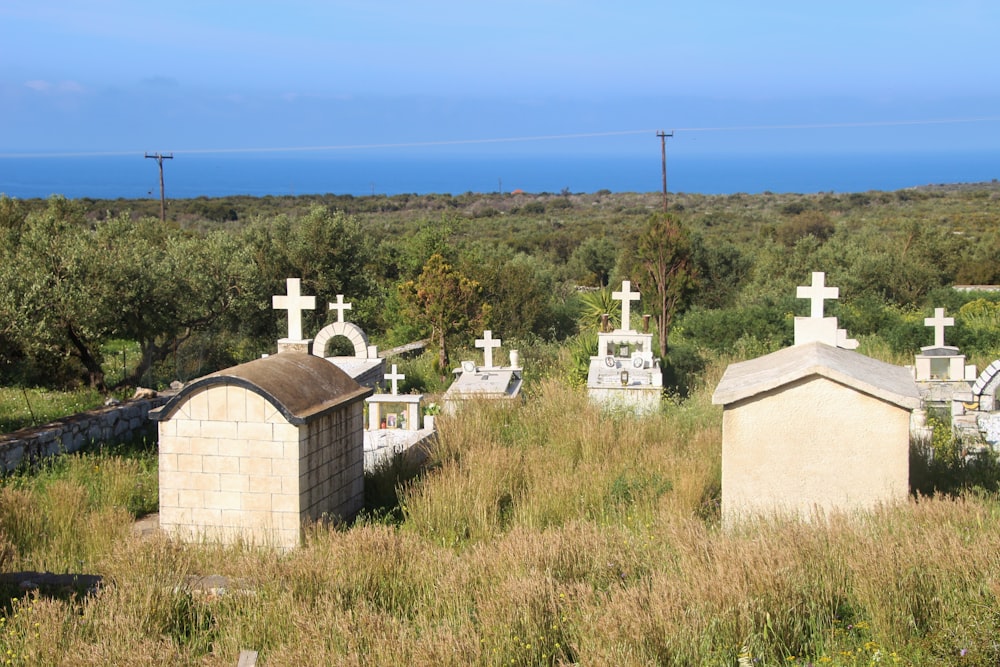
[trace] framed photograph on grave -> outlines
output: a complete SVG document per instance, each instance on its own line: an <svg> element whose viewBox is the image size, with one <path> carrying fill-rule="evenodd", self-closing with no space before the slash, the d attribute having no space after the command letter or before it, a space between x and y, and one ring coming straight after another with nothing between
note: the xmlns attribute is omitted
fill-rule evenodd
<svg viewBox="0 0 1000 667"><path fill-rule="evenodd" d="M391 413L386 416L386 428L393 429L397 428L397 417L395 413Z"/></svg>

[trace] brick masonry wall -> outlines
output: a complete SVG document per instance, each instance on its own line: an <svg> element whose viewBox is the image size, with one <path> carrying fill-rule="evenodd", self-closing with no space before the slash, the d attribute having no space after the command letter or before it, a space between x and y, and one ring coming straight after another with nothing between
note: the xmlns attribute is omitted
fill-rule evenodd
<svg viewBox="0 0 1000 667"><path fill-rule="evenodd" d="M189 395L168 420L159 421L159 454L160 528L182 540L243 541L292 549L300 543L302 522L328 516L349 518L363 505L363 402L359 400L301 425L289 424L272 403L256 393L240 386L216 385Z"/></svg>
<svg viewBox="0 0 1000 667"><path fill-rule="evenodd" d="M225 542L248 540L254 543L290 547L298 545L300 530L298 486L299 429L286 421L273 405L260 396L241 387L220 385L192 394L170 419L160 422L159 442L160 526L169 533L186 540L210 539Z"/></svg>
<svg viewBox="0 0 1000 667"><path fill-rule="evenodd" d="M300 484L302 520L317 520L325 515L342 519L351 517L362 508L364 500L363 401L356 401L319 418L312 423L309 433L300 442Z"/></svg>
<svg viewBox="0 0 1000 667"><path fill-rule="evenodd" d="M25 462L32 462L57 454L75 452L92 443L112 443L125 441L143 435L156 436L155 424L148 419L148 411L168 402L172 392L145 399L137 399L77 414L37 427L24 429L0 436L0 472L9 473Z"/></svg>

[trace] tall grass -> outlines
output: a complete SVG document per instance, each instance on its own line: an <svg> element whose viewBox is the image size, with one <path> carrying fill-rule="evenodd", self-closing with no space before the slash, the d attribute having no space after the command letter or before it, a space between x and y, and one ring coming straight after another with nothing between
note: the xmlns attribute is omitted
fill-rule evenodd
<svg viewBox="0 0 1000 667"><path fill-rule="evenodd" d="M0 480L0 568L80 573L96 567L98 558L129 532L135 518L157 510L158 483L155 453L146 443L134 443L106 450L58 456L44 461L34 468L21 470Z"/></svg>
<svg viewBox="0 0 1000 667"><path fill-rule="evenodd" d="M403 516L392 523L376 516L346 528L311 526L300 549L286 553L236 546L180 545L159 537L144 540L124 533L94 553L92 563L106 584L95 596L72 600L29 597L9 603L0 634L0 654L22 664L234 665L241 648L257 649L261 664L424 665L752 665L998 664L1000 651L1000 500L987 494L921 499L854 517L832 516L821 526L767 519L726 533L703 505L717 493L721 419L704 386L682 404L668 403L659 414L640 419L600 412L580 392L546 380L523 406L471 402L455 417L439 417L440 443L428 473L398 486ZM231 578L225 592L199 593L186 587L188 575L222 574Z"/></svg>

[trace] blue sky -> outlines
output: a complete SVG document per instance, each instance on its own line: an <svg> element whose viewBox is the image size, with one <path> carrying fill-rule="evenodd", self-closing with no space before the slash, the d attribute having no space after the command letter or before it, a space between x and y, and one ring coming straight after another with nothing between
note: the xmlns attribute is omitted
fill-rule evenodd
<svg viewBox="0 0 1000 667"><path fill-rule="evenodd" d="M814 3L797 1L608 2L541 0L498 3L395 0L242 2L173 0L169 2L4 0L0 14L0 154L45 152L201 151L445 143L444 150L622 153L648 151L656 129L676 130L669 150L695 152L965 149L1000 149L1000 4L990 0L873 0ZM561 137L507 142L489 141L521 137Z"/></svg>

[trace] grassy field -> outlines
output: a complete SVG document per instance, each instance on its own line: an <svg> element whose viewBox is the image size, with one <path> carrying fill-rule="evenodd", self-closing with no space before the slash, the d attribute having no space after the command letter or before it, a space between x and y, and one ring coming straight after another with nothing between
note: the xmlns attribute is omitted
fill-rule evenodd
<svg viewBox="0 0 1000 667"><path fill-rule="evenodd" d="M0 387L0 433L7 433L23 428L44 424L69 415L101 406L106 398L96 389L82 389L71 391L63 391L40 388Z"/></svg>
<svg viewBox="0 0 1000 667"><path fill-rule="evenodd" d="M132 515L149 509L152 457L111 453L67 457L43 473L7 478L0 489L0 570L41 569L99 574L105 583L97 594L83 596L7 595L0 623L0 663L31 665L235 665L241 648L258 649L261 665L875 665L997 665L1000 654L1000 499L985 493L915 500L856 518L835 516L825 526L769 521L728 533L718 526L721 411L708 400L723 367L717 364L687 402L666 404L660 414L642 419L600 413L581 392L553 379L538 379L523 406L471 405L456 417L439 417L440 438L431 470L394 487L392 469L369 485L399 499L398 512L371 511L351 527L310 526L302 548L288 554L246 547L188 546L130 535ZM230 576L230 586L223 594L194 594L184 587L189 575Z"/></svg>

